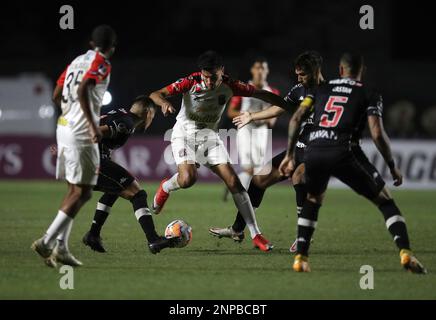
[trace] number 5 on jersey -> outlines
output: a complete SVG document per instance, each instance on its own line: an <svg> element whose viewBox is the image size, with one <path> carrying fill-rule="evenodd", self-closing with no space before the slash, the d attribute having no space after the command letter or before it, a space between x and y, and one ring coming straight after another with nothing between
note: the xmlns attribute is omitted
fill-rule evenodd
<svg viewBox="0 0 436 320"><path fill-rule="evenodd" d="M322 127L328 127L326 128L336 127L338 124L342 116L344 109L344 107L340 105L335 104L338 103L345 103L348 101L348 97L340 96L330 96L324 110L324 114L321 116L319 125ZM330 118L331 120L328 119Z"/></svg>

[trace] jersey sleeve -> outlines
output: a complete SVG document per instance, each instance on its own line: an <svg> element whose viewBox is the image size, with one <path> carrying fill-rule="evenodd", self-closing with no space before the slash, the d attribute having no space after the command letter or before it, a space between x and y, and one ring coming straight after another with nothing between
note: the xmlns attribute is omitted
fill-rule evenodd
<svg viewBox="0 0 436 320"><path fill-rule="evenodd" d="M375 116L382 117L383 111L383 101L382 97L379 93L375 92L371 92L369 96L367 110L367 115L370 116Z"/></svg>
<svg viewBox="0 0 436 320"><path fill-rule="evenodd" d="M294 109L300 105L300 96L298 93L298 87L296 86L294 86L288 93L284 98L286 105L287 106L286 111L290 112Z"/></svg>
<svg viewBox="0 0 436 320"><path fill-rule="evenodd" d="M232 108L236 110L240 110L242 102L242 97L240 96L233 96L230 101L230 104L229 104Z"/></svg>
<svg viewBox="0 0 436 320"><path fill-rule="evenodd" d="M110 128L110 138L116 138L121 134L128 134L132 129L130 122L126 121L122 118L117 118L119 119L111 119L105 123Z"/></svg>
<svg viewBox="0 0 436 320"><path fill-rule="evenodd" d="M168 90L169 94L170 95L183 94L187 92L192 88L195 83L195 81L193 75L190 75L190 76L182 78L167 86L166 89Z"/></svg>
<svg viewBox="0 0 436 320"><path fill-rule="evenodd" d="M234 96L249 97L253 96L256 90L255 87L249 84L236 80L229 80L227 83L230 88L232 91Z"/></svg>
<svg viewBox="0 0 436 320"><path fill-rule="evenodd" d="M68 65L66 69L65 67L65 69L59 77L56 82L57 85L62 87L64 85L66 74L68 67Z"/></svg>
<svg viewBox="0 0 436 320"><path fill-rule="evenodd" d="M97 54L90 67L86 73L83 78L83 80L88 79L93 79L95 80L97 84L107 78L111 71L111 66L109 62L105 60L102 56Z"/></svg>

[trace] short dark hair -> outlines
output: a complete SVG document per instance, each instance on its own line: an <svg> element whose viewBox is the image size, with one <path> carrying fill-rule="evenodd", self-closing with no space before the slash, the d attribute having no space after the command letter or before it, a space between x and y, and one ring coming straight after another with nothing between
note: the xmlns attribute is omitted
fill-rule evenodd
<svg viewBox="0 0 436 320"><path fill-rule="evenodd" d="M295 67L304 70L305 72L312 73L316 70L321 68L323 61L323 59L321 55L316 51L310 50L311 51L306 51L301 54L295 59L294 64Z"/></svg>
<svg viewBox="0 0 436 320"><path fill-rule="evenodd" d="M252 61L252 65L256 64L254 63L259 63L263 64L264 63L268 63L268 60L264 57L262 56L259 56L255 57Z"/></svg>
<svg viewBox="0 0 436 320"><path fill-rule="evenodd" d="M224 62L222 57L216 52L211 50L209 50L200 55L197 60L197 66L202 70L212 71L216 69L224 66Z"/></svg>
<svg viewBox="0 0 436 320"><path fill-rule="evenodd" d="M117 37L115 31L108 25L100 25L93 29L91 38L94 43L96 47L100 48L102 51L106 51L112 47L115 46Z"/></svg>
<svg viewBox="0 0 436 320"><path fill-rule="evenodd" d="M350 75L353 76L357 76L360 70L363 68L364 64L364 59L362 55L358 53L346 52L341 56L340 63L341 63L345 64L349 69Z"/></svg>
<svg viewBox="0 0 436 320"><path fill-rule="evenodd" d="M145 95L142 95L138 96L132 101L131 106L132 106L135 104L140 103L144 108L151 109L157 109L157 105L154 102L149 96Z"/></svg>

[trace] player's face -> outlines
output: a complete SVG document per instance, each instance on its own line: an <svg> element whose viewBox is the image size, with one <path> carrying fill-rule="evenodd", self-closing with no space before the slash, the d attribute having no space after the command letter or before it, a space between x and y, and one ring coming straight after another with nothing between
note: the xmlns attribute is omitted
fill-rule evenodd
<svg viewBox="0 0 436 320"><path fill-rule="evenodd" d="M144 131L150 126L154 118L156 112L155 109L151 108L149 108L147 113L146 114L144 118Z"/></svg>
<svg viewBox="0 0 436 320"><path fill-rule="evenodd" d="M208 89L213 89L217 87L221 84L223 75L224 73L224 68L222 67L212 71L202 70L201 71L202 78L205 83L205 84Z"/></svg>
<svg viewBox="0 0 436 320"><path fill-rule="evenodd" d="M310 85L313 80L313 78L311 74L302 69L297 67L295 70L295 73L297 77L298 82L302 84L302 85L306 87Z"/></svg>
<svg viewBox="0 0 436 320"><path fill-rule="evenodd" d="M258 62L254 63L251 69L252 78L254 82L262 82L266 81L269 72L268 63L266 62Z"/></svg>

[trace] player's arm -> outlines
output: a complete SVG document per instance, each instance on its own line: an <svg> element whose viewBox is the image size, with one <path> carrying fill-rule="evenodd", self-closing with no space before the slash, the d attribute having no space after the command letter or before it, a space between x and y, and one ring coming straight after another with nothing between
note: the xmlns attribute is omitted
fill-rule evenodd
<svg viewBox="0 0 436 320"><path fill-rule="evenodd" d="M281 175L289 176L294 170L294 156L295 146L297 142L299 129L303 121L312 108L314 100L312 96L307 96L301 103L299 107L290 119L288 131L288 143L286 155L279 167L279 171Z"/></svg>
<svg viewBox="0 0 436 320"><path fill-rule="evenodd" d="M372 138L377 148L382 155L389 168L394 181L394 185L398 186L402 184L402 175L398 168L395 167L395 163L392 156L392 152L389 139L384 129L383 123L381 117L376 115L368 115L368 120L369 130Z"/></svg>
<svg viewBox="0 0 436 320"><path fill-rule="evenodd" d="M83 112L88 123L91 136L93 143L98 143L101 139L101 133L98 125L94 121L92 115L90 104L89 95L89 90L95 86L96 81L92 78L84 78L81 82L78 88L77 92L80 105Z"/></svg>
<svg viewBox="0 0 436 320"><path fill-rule="evenodd" d="M241 105L242 101L241 97L233 97L230 101L229 106L227 112L227 116L231 119L232 119L240 115Z"/></svg>
<svg viewBox="0 0 436 320"><path fill-rule="evenodd" d="M233 119L233 123L239 128L241 128L246 125L254 121L264 120L274 118L282 114L285 110L280 107L276 106L272 106L268 108L261 111L255 112L254 113L246 112L241 113L240 115L234 118Z"/></svg>
<svg viewBox="0 0 436 320"><path fill-rule="evenodd" d="M102 137L103 138L107 138L111 137L111 130L108 125L103 125L99 126L99 129L101 133Z"/></svg>
<svg viewBox="0 0 436 320"><path fill-rule="evenodd" d="M165 117L169 114L173 114L176 111L172 104L165 98L171 95L168 86L153 92L149 95L150 99L152 99L155 104L161 107L161 110Z"/></svg>

